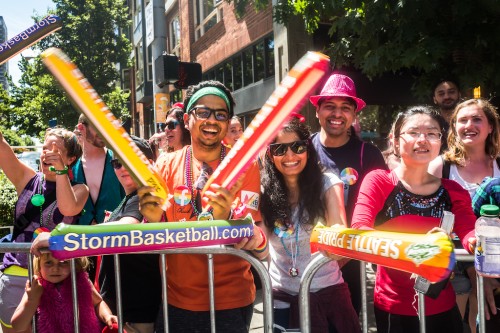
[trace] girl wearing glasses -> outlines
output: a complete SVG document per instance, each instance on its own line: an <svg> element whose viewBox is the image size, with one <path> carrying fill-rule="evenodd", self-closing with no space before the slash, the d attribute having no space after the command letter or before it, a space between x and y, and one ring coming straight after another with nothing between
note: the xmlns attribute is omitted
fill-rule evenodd
<svg viewBox="0 0 500 333"><path fill-rule="evenodd" d="M432 162L429 169L435 176L454 180L467 190L472 199L482 180L486 177L500 177L500 166L498 156L500 152L500 129L498 115L494 106L484 99L471 99L458 104L451 117L448 139L448 149L443 155ZM457 302L462 315L464 317L467 301L469 301L469 316L468 320L471 331L475 333L477 311L476 274L473 263L458 262L452 282L457 296Z"/></svg>
<svg viewBox="0 0 500 333"><path fill-rule="evenodd" d="M261 175L262 188L261 211L269 241L271 258L270 273L272 279L274 300L274 317L276 325L284 329L299 327L297 303L301 276L307 265L318 253L311 254L309 240L312 228L319 222L328 225L339 224L346 225L345 212L343 201L343 188L341 180L334 174L323 172L319 165L316 153L310 144L310 134L308 128L296 118L292 118L279 133L267 150ZM343 281L337 261L330 261L316 273L311 286L311 291L314 296L311 300L311 320L313 332L360 332L358 318L351 302L347 285ZM275 332L281 332L280 328L276 327Z"/></svg>
<svg viewBox="0 0 500 333"><path fill-rule="evenodd" d="M417 106L398 114L394 124L392 142L396 155L400 157L400 165L391 171L379 170L370 172L363 180L353 215L352 227L358 229L372 229L397 232L426 233L438 226L444 211L451 211L455 216L454 232L459 236L464 248L471 250L468 242L473 242L475 217L472 210L470 197L466 191L454 181L438 178L428 172L429 163L438 156L441 146L444 119L436 111L424 106ZM417 310L417 296L414 286L415 282L410 273L381 266L377 268L377 275L374 293L374 309L378 332L419 332L419 322ZM461 316L455 301L455 294L451 285L447 283L436 298L425 297L426 332L463 332Z"/></svg>

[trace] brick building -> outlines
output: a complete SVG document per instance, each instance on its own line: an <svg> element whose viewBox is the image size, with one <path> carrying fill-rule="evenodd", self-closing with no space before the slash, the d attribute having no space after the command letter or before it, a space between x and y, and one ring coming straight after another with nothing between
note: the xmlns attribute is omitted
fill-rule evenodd
<svg viewBox="0 0 500 333"><path fill-rule="evenodd" d="M312 49L315 38L306 34L303 27L303 22L292 22L287 26L279 25L273 22L271 0L267 8L256 12L250 4L244 16L237 17L232 3L220 0L165 0L164 24L166 25L166 53L178 55L180 61L200 63L202 67L203 79L215 79L222 82L233 91L236 102L235 113L243 118L246 126L255 114L265 102L288 71L305 52ZM135 132L147 137L154 131L152 66L150 58L151 47L145 44L146 22L145 9L152 0L129 0L129 7L133 23L131 35L134 48L133 56L135 64L133 70L127 70L130 78L129 85L133 93L132 102L133 127ZM169 85L170 102L182 100L182 91Z"/></svg>

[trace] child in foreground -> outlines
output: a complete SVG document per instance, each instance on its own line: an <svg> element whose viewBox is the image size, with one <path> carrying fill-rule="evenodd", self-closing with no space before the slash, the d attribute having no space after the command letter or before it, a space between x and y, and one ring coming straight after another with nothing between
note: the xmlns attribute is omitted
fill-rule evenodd
<svg viewBox="0 0 500 333"><path fill-rule="evenodd" d="M32 282L27 281L24 295L12 318L12 325L16 332L31 332L32 317L36 314L37 333L54 332L74 332L74 317L72 301L70 261L60 261L54 258L51 253L44 253L39 257L35 257L33 261L34 276ZM86 272L89 262L87 258L79 258L75 260L76 266L79 314L80 320L80 331L88 333L101 333L103 325L99 321L111 328L117 320L90 281Z"/></svg>

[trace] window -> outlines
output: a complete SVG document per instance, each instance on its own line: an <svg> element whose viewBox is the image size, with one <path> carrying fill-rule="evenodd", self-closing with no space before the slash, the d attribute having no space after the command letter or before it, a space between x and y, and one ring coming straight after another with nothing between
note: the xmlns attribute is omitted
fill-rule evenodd
<svg viewBox="0 0 500 333"><path fill-rule="evenodd" d="M197 40L202 36L212 27L217 23L222 20L222 10L219 10L218 5L223 2L220 0L194 0L195 16L195 39Z"/></svg>
<svg viewBox="0 0 500 333"><path fill-rule="evenodd" d="M141 87L144 83L144 60L142 46L142 40L141 40L135 50L135 54L136 70L135 74L136 78L136 88L137 88Z"/></svg>
<svg viewBox="0 0 500 333"><path fill-rule="evenodd" d="M234 90L237 90L243 87L243 80L242 67L241 54L240 54L233 58L233 78Z"/></svg>
<svg viewBox="0 0 500 333"><path fill-rule="evenodd" d="M272 37L268 37L263 39L241 52L236 54L231 58L224 61L203 74L203 80L218 80L231 90L235 91L258 81L269 78L275 75L274 56L274 41Z"/></svg>
<svg viewBox="0 0 500 333"><path fill-rule="evenodd" d="M253 52L252 48L250 48L243 52L243 74L244 86L246 86L254 82L253 75Z"/></svg>
<svg viewBox="0 0 500 333"><path fill-rule="evenodd" d="M136 0L135 3L134 23L134 30L141 24L142 20L142 0Z"/></svg>
<svg viewBox="0 0 500 333"><path fill-rule="evenodd" d="M266 77L274 76L273 75L275 74L274 53L274 39L272 38L266 38L264 42L265 44L265 51Z"/></svg>
<svg viewBox="0 0 500 333"><path fill-rule="evenodd" d="M179 16L175 16L170 22L169 27L169 44L170 54L174 54L178 56L180 56L180 27Z"/></svg>
<svg viewBox="0 0 500 333"><path fill-rule="evenodd" d="M255 81L258 81L265 78L265 52L264 41L261 42L254 46L255 72Z"/></svg>
<svg viewBox="0 0 500 333"><path fill-rule="evenodd" d="M148 66L147 71L147 79L148 81L152 81L153 79L152 58L152 44L148 46L147 51L147 62Z"/></svg>
<svg viewBox="0 0 500 333"><path fill-rule="evenodd" d="M131 80L130 73L131 72L130 69L123 69L122 72L122 89L127 92L130 91Z"/></svg>

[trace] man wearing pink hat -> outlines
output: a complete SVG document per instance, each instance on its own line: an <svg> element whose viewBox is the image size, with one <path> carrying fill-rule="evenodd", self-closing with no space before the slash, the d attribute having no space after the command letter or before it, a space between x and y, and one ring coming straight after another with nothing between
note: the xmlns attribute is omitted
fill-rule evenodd
<svg viewBox="0 0 500 333"><path fill-rule="evenodd" d="M320 131L312 136L312 141L321 162L324 166L336 172L344 183L344 199L348 224L350 225L361 182L366 174L375 169L388 169L379 148L364 142L356 136L352 125L356 117L356 113L366 106L365 102L357 97L354 83L351 78L340 74L332 74L324 86L319 95L311 96L310 101L316 108L316 115L321 127ZM342 268L343 278L349 285L353 305L359 314L361 303L361 291L359 269L359 262L351 261Z"/></svg>

